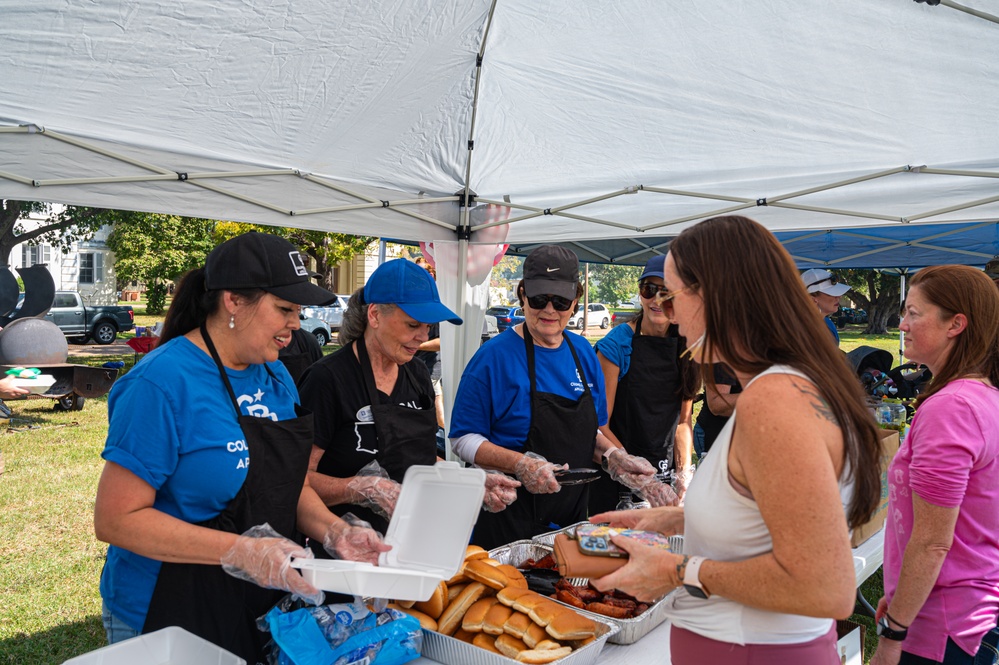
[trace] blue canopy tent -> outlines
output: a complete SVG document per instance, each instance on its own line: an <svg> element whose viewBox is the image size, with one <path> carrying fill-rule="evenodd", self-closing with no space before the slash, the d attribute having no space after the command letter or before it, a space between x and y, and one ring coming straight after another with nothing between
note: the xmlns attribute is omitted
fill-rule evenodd
<svg viewBox="0 0 999 665"><path fill-rule="evenodd" d="M893 226L777 232L776 236L787 249L800 269L816 267L890 270L899 272L910 271L931 265L954 264L981 266L999 254L999 221L943 224L897 224ZM581 240L559 243L571 249L585 262L630 265L642 265L654 255L666 253L673 236L661 236L652 238L634 238ZM509 253L524 256L539 244L515 244L510 245Z"/></svg>

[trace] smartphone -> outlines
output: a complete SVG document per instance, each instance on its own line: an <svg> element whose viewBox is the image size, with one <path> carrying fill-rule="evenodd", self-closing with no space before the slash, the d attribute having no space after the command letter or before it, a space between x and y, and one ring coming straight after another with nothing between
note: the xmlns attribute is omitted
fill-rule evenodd
<svg viewBox="0 0 999 665"><path fill-rule="evenodd" d="M577 527L575 535L579 549L583 554L623 558L628 556L627 552L619 548L611 542L611 536L616 535L621 535L637 539L645 544L661 548L670 551L669 537L657 532L614 528L604 525L583 524Z"/></svg>

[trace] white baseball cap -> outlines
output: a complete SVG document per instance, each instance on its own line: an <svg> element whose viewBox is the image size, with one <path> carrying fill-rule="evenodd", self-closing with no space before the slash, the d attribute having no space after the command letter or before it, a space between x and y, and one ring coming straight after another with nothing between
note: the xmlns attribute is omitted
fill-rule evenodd
<svg viewBox="0 0 999 665"><path fill-rule="evenodd" d="M813 293L820 292L831 296L838 297L842 296L850 289L849 285L838 282L838 278L829 271L821 269L813 268L802 273L801 277L808 293Z"/></svg>

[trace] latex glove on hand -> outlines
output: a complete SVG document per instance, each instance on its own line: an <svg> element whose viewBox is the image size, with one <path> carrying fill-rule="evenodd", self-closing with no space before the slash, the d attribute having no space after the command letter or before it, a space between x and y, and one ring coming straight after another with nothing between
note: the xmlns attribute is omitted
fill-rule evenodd
<svg viewBox="0 0 999 665"><path fill-rule="evenodd" d="M642 478L648 478L644 483L632 489L654 508L664 506L674 506L679 505L680 499L671 486L659 480L656 476Z"/></svg>
<svg viewBox="0 0 999 665"><path fill-rule="evenodd" d="M675 470L673 473L673 485L675 492L679 498L679 503L682 504L687 488L692 479L694 471L692 466L687 466L686 468L679 470Z"/></svg>
<svg viewBox="0 0 999 665"><path fill-rule="evenodd" d="M221 557L220 562L225 572L235 577L255 584L261 587L288 591L314 605L320 605L324 599L324 593L311 585L290 565L292 558L312 558L312 552L277 533L270 525L265 523L251 528L237 538L233 546Z"/></svg>
<svg viewBox="0 0 999 665"><path fill-rule="evenodd" d="M532 452L527 452L516 463L514 471L517 478L531 494L546 494L558 492L561 488L554 474L555 471L568 469L567 465L558 465L548 462L544 457Z"/></svg>
<svg viewBox="0 0 999 665"><path fill-rule="evenodd" d="M380 534L371 528L369 524L348 512L343 518L335 521L330 525L323 539L324 548L333 558L347 560L365 562L377 565L380 552L389 551L392 547L384 543Z"/></svg>
<svg viewBox="0 0 999 665"><path fill-rule="evenodd" d="M347 501L352 504L368 508L385 519L390 520L396 504L401 488L400 484L390 479L388 472L376 461L372 461L361 468L349 482L346 487Z"/></svg>
<svg viewBox="0 0 999 665"><path fill-rule="evenodd" d="M643 485L650 479L654 478L656 470L649 461L642 457L628 454L624 449L614 447L606 457L606 469L612 480L622 484L633 490Z"/></svg>
<svg viewBox="0 0 999 665"><path fill-rule="evenodd" d="M516 489L521 486L520 482L498 471L487 471L485 483L485 493L483 501L483 508L488 512L495 513L503 510L517 499Z"/></svg>
<svg viewBox="0 0 999 665"><path fill-rule="evenodd" d="M401 490L401 485L390 479L377 476L359 475L350 480L346 487L348 503L368 508L387 520L390 520Z"/></svg>

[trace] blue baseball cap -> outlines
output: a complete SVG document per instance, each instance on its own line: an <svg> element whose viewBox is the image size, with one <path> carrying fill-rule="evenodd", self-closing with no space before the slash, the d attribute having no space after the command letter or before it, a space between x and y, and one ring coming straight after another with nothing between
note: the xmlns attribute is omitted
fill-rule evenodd
<svg viewBox="0 0 999 665"><path fill-rule="evenodd" d="M382 264L371 275L364 288L364 300L366 304L395 304L412 318L422 323L437 323L445 320L456 325L462 325L462 319L446 306L442 304L433 277L426 269L406 259L395 259Z"/></svg>
<svg viewBox="0 0 999 665"><path fill-rule="evenodd" d="M649 277L655 277L664 278L664 273L665 255L660 255L652 258L647 261L645 268L639 279L640 282Z"/></svg>

